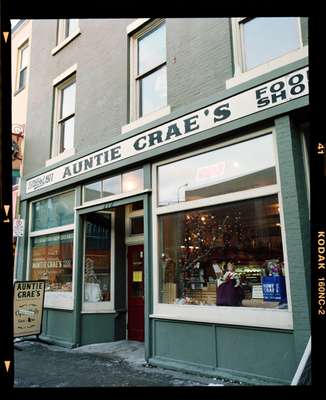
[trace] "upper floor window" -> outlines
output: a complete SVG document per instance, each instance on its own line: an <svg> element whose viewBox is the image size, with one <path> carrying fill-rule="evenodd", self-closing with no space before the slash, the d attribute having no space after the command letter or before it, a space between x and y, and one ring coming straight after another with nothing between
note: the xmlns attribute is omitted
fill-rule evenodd
<svg viewBox="0 0 326 400"><path fill-rule="evenodd" d="M232 18L233 55L234 63L234 76L230 79L226 81L226 89L266 73L272 70L294 62L309 56L308 55L308 46L303 44L301 24L299 17L262 17L252 18L247 17L243 18Z"/></svg>
<svg viewBox="0 0 326 400"><path fill-rule="evenodd" d="M245 19L240 22L242 35L243 49L243 66L244 70L248 70L272 60L301 47L301 43L299 27L299 19L296 17L260 17L258 18L251 18Z"/></svg>
<svg viewBox="0 0 326 400"><path fill-rule="evenodd" d="M77 31L78 31L79 25L79 20L77 19L62 19L58 20L58 27L57 44L61 43L63 41L71 36Z"/></svg>
<svg viewBox="0 0 326 400"><path fill-rule="evenodd" d="M155 20L136 33L131 38L131 62L130 66L131 78L131 96L130 119L135 120L163 108L167 105L167 81L166 58L166 38L165 21L161 20Z"/></svg>
<svg viewBox="0 0 326 400"><path fill-rule="evenodd" d="M25 88L27 80L28 59L29 53L29 46L27 41L26 43L19 48L18 63L18 73L17 90L19 91Z"/></svg>
<svg viewBox="0 0 326 400"><path fill-rule="evenodd" d="M76 90L76 76L75 74L55 87L55 119L53 139L52 156L57 155L65 151L73 148L74 142L74 128L75 112Z"/></svg>

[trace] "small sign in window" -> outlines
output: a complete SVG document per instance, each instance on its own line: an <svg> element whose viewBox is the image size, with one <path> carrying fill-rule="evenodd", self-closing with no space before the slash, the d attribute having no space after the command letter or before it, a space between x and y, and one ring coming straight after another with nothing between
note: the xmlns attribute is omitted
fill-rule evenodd
<svg viewBox="0 0 326 400"><path fill-rule="evenodd" d="M142 282L142 271L133 271L133 282Z"/></svg>

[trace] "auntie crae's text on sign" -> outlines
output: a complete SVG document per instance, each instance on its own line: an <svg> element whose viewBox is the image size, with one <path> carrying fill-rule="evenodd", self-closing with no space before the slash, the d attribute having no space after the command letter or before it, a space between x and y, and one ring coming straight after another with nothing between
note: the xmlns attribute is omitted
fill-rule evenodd
<svg viewBox="0 0 326 400"><path fill-rule="evenodd" d="M45 282L40 280L41 281L17 281L14 285L14 337L28 336L33 335L39 335L41 332L41 327L43 310L44 300Z"/></svg>
<svg viewBox="0 0 326 400"><path fill-rule="evenodd" d="M27 180L26 193L30 193L56 183L127 158L215 127L289 101L309 94L308 81L308 66L292 73L269 82L262 85L193 112L182 117L142 133L66 164L33 178Z"/></svg>

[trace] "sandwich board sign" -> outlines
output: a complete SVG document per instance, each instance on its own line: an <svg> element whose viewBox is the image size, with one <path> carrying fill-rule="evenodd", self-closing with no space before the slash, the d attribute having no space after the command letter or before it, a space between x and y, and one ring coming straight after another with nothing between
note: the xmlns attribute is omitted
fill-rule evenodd
<svg viewBox="0 0 326 400"><path fill-rule="evenodd" d="M41 332L42 320L44 303L45 281L41 280L36 281L16 281L14 284L14 338L18 337L36 335L38 336Z"/></svg>

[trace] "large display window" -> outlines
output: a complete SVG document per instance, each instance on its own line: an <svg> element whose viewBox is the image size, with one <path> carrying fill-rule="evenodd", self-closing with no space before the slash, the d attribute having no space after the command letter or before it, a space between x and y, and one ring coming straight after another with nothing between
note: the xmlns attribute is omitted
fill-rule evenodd
<svg viewBox="0 0 326 400"><path fill-rule="evenodd" d="M282 328L292 328L291 304L287 266L281 199L279 194L277 158L272 130L267 130L199 152L173 160L153 165L153 177L156 183L153 199L154 221L153 245L154 249L154 314L159 317Z"/></svg>
<svg viewBox="0 0 326 400"><path fill-rule="evenodd" d="M35 280L42 279L46 281L45 296L45 307L73 309L73 267L74 235L74 217L75 195L75 191L69 191L58 195L35 201L31 203L31 219L29 237L29 249L30 279Z"/></svg>
<svg viewBox="0 0 326 400"><path fill-rule="evenodd" d="M160 241L159 246L160 302L171 304L189 304L196 305L258 307L283 309L288 307L286 294L284 265L278 201L277 196L273 195L215 206L159 216Z"/></svg>

